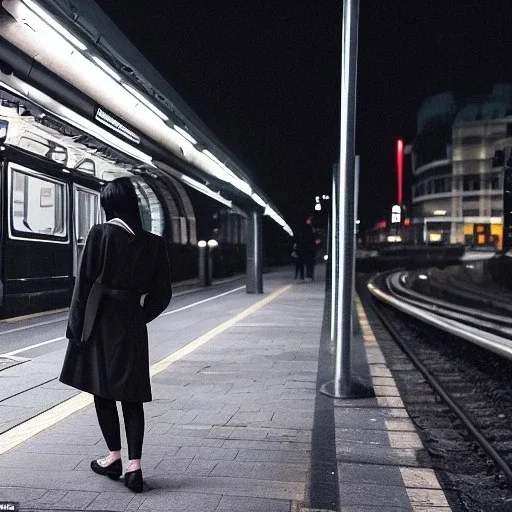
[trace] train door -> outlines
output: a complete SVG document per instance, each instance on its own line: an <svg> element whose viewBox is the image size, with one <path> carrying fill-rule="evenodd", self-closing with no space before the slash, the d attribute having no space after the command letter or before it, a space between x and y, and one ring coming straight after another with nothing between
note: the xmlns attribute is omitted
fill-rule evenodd
<svg viewBox="0 0 512 512"><path fill-rule="evenodd" d="M73 276L76 277L80 260L85 244L88 233L93 225L101 222L99 193L79 185L74 185L74 244L73 267Z"/></svg>
<svg viewBox="0 0 512 512"><path fill-rule="evenodd" d="M2 224L3 238L2 271L4 299L2 314L8 316L58 308L66 306L69 300L71 267L70 238L68 216L69 207L68 200L69 188L68 179L61 167L13 150L3 165L3 184L4 218Z"/></svg>

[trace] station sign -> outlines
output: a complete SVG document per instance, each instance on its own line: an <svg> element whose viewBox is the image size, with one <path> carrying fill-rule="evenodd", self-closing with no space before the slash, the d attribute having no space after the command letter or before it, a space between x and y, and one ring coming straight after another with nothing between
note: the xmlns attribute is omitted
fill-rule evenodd
<svg viewBox="0 0 512 512"><path fill-rule="evenodd" d="M95 119L108 127L132 141L140 145L140 140L139 136L115 118L109 113L104 110L98 106L95 115Z"/></svg>

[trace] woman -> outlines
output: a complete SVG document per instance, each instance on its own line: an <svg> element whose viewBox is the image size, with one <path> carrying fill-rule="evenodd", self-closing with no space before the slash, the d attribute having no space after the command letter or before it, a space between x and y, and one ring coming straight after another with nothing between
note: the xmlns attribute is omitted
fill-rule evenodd
<svg viewBox="0 0 512 512"><path fill-rule="evenodd" d="M91 470L117 480L122 474L120 429L116 401L121 401L128 444L129 462L125 469L124 481L126 486L135 492L143 492L143 481L140 463L144 432L144 419L143 402L152 401L149 368L148 343L146 324L154 319L167 307L172 295L168 255L164 239L143 230L135 190L129 178L118 178L103 187L100 199L108 222L93 226L89 233L83 253L71 303L66 336L70 340L59 381L93 394L99 424L109 450L106 457L91 462Z"/></svg>

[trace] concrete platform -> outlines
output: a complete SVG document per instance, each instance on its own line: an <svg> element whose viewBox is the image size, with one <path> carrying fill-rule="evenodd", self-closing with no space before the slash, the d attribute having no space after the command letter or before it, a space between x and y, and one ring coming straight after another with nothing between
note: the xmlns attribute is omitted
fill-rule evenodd
<svg viewBox="0 0 512 512"><path fill-rule="evenodd" d="M149 491L134 495L119 482L94 474L89 468L90 461L107 453L89 396L77 395L0 435L0 501L18 502L21 511L66 510L166 512L299 512L327 510L347 512L430 511L446 512L450 510L419 439L405 409L362 307L357 302L353 354L353 374L375 389L375 399L332 399L317 391L332 374L332 352L328 317L325 313L325 281L322 267L318 267L315 282L294 282L291 268L264 274L264 295L232 294L181 313L164 315L150 324L153 402L146 404L146 432L142 465ZM22 409L35 404L17 403L15 397L9 399L9 407ZM0 390L8 371L20 370L25 364L0 372ZM65 353L52 352L52 363Z"/></svg>

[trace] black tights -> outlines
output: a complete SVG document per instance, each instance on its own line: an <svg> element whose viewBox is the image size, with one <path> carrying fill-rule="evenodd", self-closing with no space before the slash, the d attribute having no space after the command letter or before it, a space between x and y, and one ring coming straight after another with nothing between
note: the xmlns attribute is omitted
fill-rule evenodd
<svg viewBox="0 0 512 512"><path fill-rule="evenodd" d="M144 411L142 402L128 402L122 401L122 408L128 445L129 460L141 459L143 439L144 435ZM109 450L118 452L121 448L121 440L119 419L115 400L107 399L94 395L94 401L99 424Z"/></svg>

